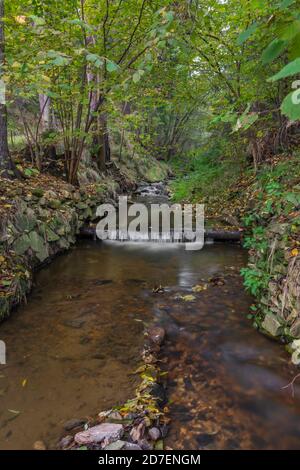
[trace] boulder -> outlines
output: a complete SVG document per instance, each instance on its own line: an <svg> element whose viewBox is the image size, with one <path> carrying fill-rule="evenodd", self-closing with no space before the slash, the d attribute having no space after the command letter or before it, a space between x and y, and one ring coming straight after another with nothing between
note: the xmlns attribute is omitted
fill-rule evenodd
<svg viewBox="0 0 300 470"><path fill-rule="evenodd" d="M290 329L290 333L292 337L296 338L300 338L300 318L293 323L293 324Z"/></svg>
<svg viewBox="0 0 300 470"><path fill-rule="evenodd" d="M119 424L105 423L93 427L85 431L77 433L75 436L75 442L80 445L94 444L101 443L104 441L108 444L115 441L120 440L124 433L123 426Z"/></svg>
<svg viewBox="0 0 300 470"><path fill-rule="evenodd" d="M262 324L262 327L271 335L275 337L280 335L282 332L283 328L281 324L278 319L274 315L270 314L267 314Z"/></svg>

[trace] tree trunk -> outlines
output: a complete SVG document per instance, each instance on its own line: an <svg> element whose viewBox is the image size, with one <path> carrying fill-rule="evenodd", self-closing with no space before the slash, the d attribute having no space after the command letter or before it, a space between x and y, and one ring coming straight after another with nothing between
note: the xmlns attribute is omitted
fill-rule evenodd
<svg viewBox="0 0 300 470"><path fill-rule="evenodd" d="M39 99L41 118L41 129L43 133L49 131L51 128L51 106L49 97L46 96L48 95L40 94L39 95Z"/></svg>
<svg viewBox="0 0 300 470"><path fill-rule="evenodd" d="M106 164L110 162L111 160L111 151L110 146L108 129L106 116L102 114L99 119L99 132L98 136L99 138L98 143L99 141L98 160L98 166L101 171L105 171L106 169Z"/></svg>
<svg viewBox="0 0 300 470"><path fill-rule="evenodd" d="M1 80L3 73L3 66L5 59L5 46L4 25L3 21L4 15L4 0L0 0L0 87L2 92L0 98L0 175L7 177L12 177L16 176L16 169L10 157L8 143L7 115L7 110L5 102L5 89L4 84Z"/></svg>

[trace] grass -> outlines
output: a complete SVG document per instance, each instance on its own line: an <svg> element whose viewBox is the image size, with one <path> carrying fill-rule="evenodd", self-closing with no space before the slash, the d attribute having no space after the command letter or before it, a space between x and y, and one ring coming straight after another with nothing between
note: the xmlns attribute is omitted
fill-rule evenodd
<svg viewBox="0 0 300 470"><path fill-rule="evenodd" d="M215 155L200 152L195 154L187 154L183 160L185 164L182 164L182 158L172 164L174 171L177 176L170 186L173 194L173 200L177 202L200 202L204 199L208 198L218 199L226 189L230 186L242 175L245 170L245 163L242 157L239 161L235 161L228 157L220 158L217 151Z"/></svg>

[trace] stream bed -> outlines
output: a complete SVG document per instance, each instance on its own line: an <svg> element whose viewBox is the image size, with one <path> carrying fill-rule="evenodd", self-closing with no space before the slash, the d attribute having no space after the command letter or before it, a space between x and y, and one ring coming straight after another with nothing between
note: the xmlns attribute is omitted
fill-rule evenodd
<svg viewBox="0 0 300 470"><path fill-rule="evenodd" d="M0 339L7 343L7 365L0 368L0 449L32 449L35 441L43 441L49 449L55 448L60 437L67 434L68 422L73 419L86 421L97 413L132 398L139 379L133 373L139 366L145 324L157 322L167 331L167 341L163 350L162 366L168 373L168 390L170 418L170 430L165 444L172 449L300 449L300 390L296 383L294 389L285 387L297 373L283 347L257 333L247 318L252 300L243 290L239 271L246 263L246 253L237 245L224 244L206 245L202 251L185 251L184 244L135 242L96 242L82 241L68 253L59 257L36 275L35 286L27 304L18 309L0 327Z"/></svg>

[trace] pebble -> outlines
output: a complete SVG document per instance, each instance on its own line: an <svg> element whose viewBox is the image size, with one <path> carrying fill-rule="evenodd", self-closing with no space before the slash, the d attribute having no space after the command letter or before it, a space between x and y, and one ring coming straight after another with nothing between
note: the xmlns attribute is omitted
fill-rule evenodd
<svg viewBox="0 0 300 470"><path fill-rule="evenodd" d="M38 451L42 451L47 450L47 448L44 442L42 441L36 441L33 446L33 449Z"/></svg>
<svg viewBox="0 0 300 470"><path fill-rule="evenodd" d="M158 345L160 345L163 343L165 336L165 331L162 327L154 326L149 329L147 333L150 340L154 343Z"/></svg>
<svg viewBox="0 0 300 470"><path fill-rule="evenodd" d="M70 446L70 445L73 441L73 436L69 435L64 437L60 440L59 445L59 447L62 449L64 449Z"/></svg>
<svg viewBox="0 0 300 470"><path fill-rule="evenodd" d="M154 427L152 428L148 431L149 437L152 439L150 440L156 441L160 439L161 437L161 433L159 429Z"/></svg>
<svg viewBox="0 0 300 470"><path fill-rule="evenodd" d="M82 419L72 419L68 421L64 424L64 429L67 431L71 431L73 429L77 427L83 426L84 425L86 421Z"/></svg>

